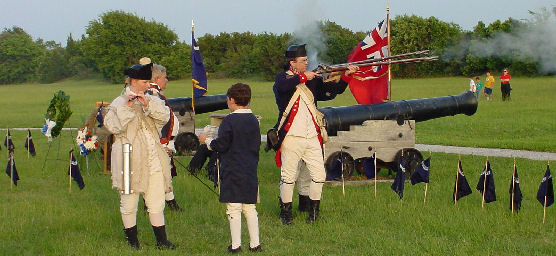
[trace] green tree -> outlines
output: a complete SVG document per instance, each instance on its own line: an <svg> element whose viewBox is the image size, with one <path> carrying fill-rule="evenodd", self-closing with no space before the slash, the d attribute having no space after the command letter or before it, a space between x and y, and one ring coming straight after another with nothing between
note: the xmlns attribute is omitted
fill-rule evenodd
<svg viewBox="0 0 556 256"><path fill-rule="evenodd" d="M325 61L334 64L345 63L349 55L353 49L358 43L364 39L365 35L364 33L355 33L348 29L344 28L337 24L331 21L327 21L322 24L321 28L327 39L326 42L327 48Z"/></svg>
<svg viewBox="0 0 556 256"><path fill-rule="evenodd" d="M445 49L454 44L462 35L462 30L457 24L444 22L434 17L424 18L413 15L411 16L403 15L391 20L391 51L393 55L427 49L433 53L441 55ZM454 70L454 67L449 67L454 63L445 63L441 61L428 62L413 64L405 64L395 65L391 68L396 77L418 77L439 75L443 74L446 70Z"/></svg>
<svg viewBox="0 0 556 256"><path fill-rule="evenodd" d="M30 81L34 79L35 73L39 63L39 58L44 54L44 50L39 43L33 41L30 35L25 32L22 28L15 26L10 29L5 29L0 35L0 84L19 83Z"/></svg>
<svg viewBox="0 0 556 256"><path fill-rule="evenodd" d="M287 47L287 43L290 39L291 35L287 33L279 35L268 33L263 33L256 36L253 48L253 54L255 62L254 64L257 68L257 72L261 75L263 79L272 81L276 77L274 76L282 70L285 63L284 51Z"/></svg>
<svg viewBox="0 0 556 256"><path fill-rule="evenodd" d="M45 83L52 83L58 81L71 75L68 64L64 56L65 49L58 45L45 50L44 55L40 58L37 74L37 77L40 82Z"/></svg>
<svg viewBox="0 0 556 256"><path fill-rule="evenodd" d="M170 52L160 60L160 64L167 68L167 73L170 79L180 79L184 78L191 73L191 46L183 42L179 42L170 48Z"/></svg>
<svg viewBox="0 0 556 256"><path fill-rule="evenodd" d="M132 14L119 11L111 11L101 15L99 19L90 22L86 30L87 37L82 40L82 50L84 55L89 57L94 61L96 69L106 78L116 83L123 80L123 70L133 64L136 64L141 57L147 56L154 60L159 60L166 56L170 50L177 42L177 35L164 24L153 21L147 21Z"/></svg>

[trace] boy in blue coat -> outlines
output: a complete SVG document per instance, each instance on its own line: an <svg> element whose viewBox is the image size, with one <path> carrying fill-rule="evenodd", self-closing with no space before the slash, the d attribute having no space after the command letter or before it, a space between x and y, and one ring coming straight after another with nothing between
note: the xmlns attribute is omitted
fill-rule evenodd
<svg viewBox="0 0 556 256"><path fill-rule="evenodd" d="M259 123L249 107L251 96L251 90L249 85L239 83L231 86L227 92L227 100L228 108L233 112L224 118L218 130L218 137L214 139L208 138L206 134L200 134L199 140L206 143L209 150L217 151L220 164L219 170L221 183L220 192L220 202L225 203L227 208L226 213L230 223L232 243L228 248L228 252L236 253L241 251L241 212L245 216L250 237L250 251L262 251L259 240L258 215L255 207L258 197L258 187L257 168L259 157L259 148L261 143Z"/></svg>

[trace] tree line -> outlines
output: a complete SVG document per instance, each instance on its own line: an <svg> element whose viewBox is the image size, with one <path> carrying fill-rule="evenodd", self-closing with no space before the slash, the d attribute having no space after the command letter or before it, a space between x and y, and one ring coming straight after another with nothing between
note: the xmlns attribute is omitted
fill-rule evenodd
<svg viewBox="0 0 556 256"><path fill-rule="evenodd" d="M70 34L67 39L65 48L53 41L35 40L19 26L6 29L0 34L0 84L6 84L30 82L52 83L68 77L83 78L100 75L105 79L115 83L123 82L123 70L138 61L142 56L148 56L155 62L165 66L171 79L180 79L190 77L191 69L191 45L178 40L178 36L164 24L153 21L148 21L135 15L121 11L110 11L99 16L99 18L90 22L81 38L76 39ZM498 71L509 66L513 74L534 75L538 74L538 63L518 61L505 57L482 57L473 55L461 42L487 40L500 32L512 33L515 28L523 25L522 21L511 19L504 21L496 21L488 25L479 21L472 31L465 31L457 24L444 22L434 17L425 18L413 15L402 15L391 20L391 53L397 54L426 49L441 57L441 61L402 65L394 65L392 69L395 77L404 78L469 75L480 74L488 70ZM275 74L281 70L285 62L283 55L288 45L292 43L292 35L288 33L279 34L267 33L234 32L215 35L207 34L197 39L209 77L256 78L272 80ZM331 21L323 21L318 24L325 39L327 50L318 57L323 61L332 64L345 62L353 47L365 37L366 32L354 32ZM369 25L369 29L374 29L374 25Z"/></svg>

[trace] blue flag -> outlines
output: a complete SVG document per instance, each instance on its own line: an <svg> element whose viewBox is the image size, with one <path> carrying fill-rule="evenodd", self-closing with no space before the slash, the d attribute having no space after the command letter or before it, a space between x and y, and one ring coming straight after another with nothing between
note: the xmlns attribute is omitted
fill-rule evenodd
<svg viewBox="0 0 556 256"><path fill-rule="evenodd" d="M463 197L468 195L472 193L472 191L464 174L460 159L459 161L458 159L458 170L456 178L456 183L455 181L453 195L452 199L456 201Z"/></svg>
<svg viewBox="0 0 556 256"><path fill-rule="evenodd" d="M519 211L521 206L522 199L522 195L519 184L519 181L517 167L514 163L514 168L512 178L510 185L509 193L510 195L510 210Z"/></svg>
<svg viewBox="0 0 556 256"><path fill-rule="evenodd" d="M207 86L207 80L206 71L203 62L200 50L194 37L194 34L192 30L192 62L191 66L192 70L192 78L194 93L193 97L201 97L206 95L208 91Z"/></svg>
<svg viewBox="0 0 556 256"><path fill-rule="evenodd" d="M537 199L544 207L545 203L545 196L546 198L546 208L554 203L554 193L552 177L550 171L549 167L547 164L547 169L543 178L539 186L539 188L537 194Z"/></svg>
<svg viewBox="0 0 556 256"><path fill-rule="evenodd" d="M429 183L429 175L430 161L430 157L429 157L418 165L413 173L410 178L411 180L412 185L414 185L421 182L428 183Z"/></svg>
<svg viewBox="0 0 556 256"><path fill-rule="evenodd" d="M13 157L13 153L12 153L9 160L5 171L9 178L10 176L15 186L16 185L17 187L17 182L19 179L19 177L16 168L15 161Z"/></svg>
<svg viewBox="0 0 556 256"><path fill-rule="evenodd" d="M365 175L368 179L375 178L375 167L376 169L375 162L375 158L374 153L371 157L365 158L364 157L363 162L362 164Z"/></svg>
<svg viewBox="0 0 556 256"><path fill-rule="evenodd" d="M404 186L406 169L403 165L403 162L400 162L394 181L391 187L392 191L393 189L399 196L401 200L403 198Z"/></svg>
<svg viewBox="0 0 556 256"><path fill-rule="evenodd" d="M13 151L11 150L15 149L15 145L13 143L11 135L9 129L8 129L5 137L4 144L9 151Z"/></svg>
<svg viewBox="0 0 556 256"><path fill-rule="evenodd" d="M101 103L97 110L96 119L98 123L97 127L102 127L103 125L103 120L102 111L103 107L104 107L102 103Z"/></svg>
<svg viewBox="0 0 556 256"><path fill-rule="evenodd" d="M28 132L24 147L28 150L31 155L34 156L36 155L35 149L31 134L30 130L28 128Z"/></svg>
<svg viewBox="0 0 556 256"><path fill-rule="evenodd" d="M481 192L481 196L482 194L486 203L490 203L491 202L496 201L495 187L493 175L493 171L491 170L489 161L486 162L486 166L485 168L481 174L479 181L476 187L477 190ZM486 182L485 180L486 177Z"/></svg>
<svg viewBox="0 0 556 256"><path fill-rule="evenodd" d="M73 154L71 154L71 165L70 163L71 176L78 185L80 189L83 189L85 185L81 174L79 168L78 164ZM69 175L69 171L68 169L68 173Z"/></svg>

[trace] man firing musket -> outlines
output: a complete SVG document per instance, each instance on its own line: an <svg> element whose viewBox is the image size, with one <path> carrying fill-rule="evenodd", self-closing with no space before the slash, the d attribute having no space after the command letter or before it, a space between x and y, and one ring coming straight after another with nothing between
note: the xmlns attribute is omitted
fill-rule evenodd
<svg viewBox="0 0 556 256"><path fill-rule="evenodd" d="M316 101L332 100L338 94L343 93L347 87L351 75L359 69L357 66L347 66L339 82L323 82L322 77L318 73L307 70L308 62L305 45L291 45L284 54L287 59L285 71L277 74L273 88L279 112L278 121L274 131L269 131L270 137L275 139L271 145L276 151L276 165L281 168L280 197L280 217L284 225L291 224L293 220L292 211L292 200L295 183L299 175L299 196L300 202L299 211L309 211L308 224L316 221L319 215L319 207L325 175L322 146L326 139L326 132L324 128L323 115L316 109Z"/></svg>

